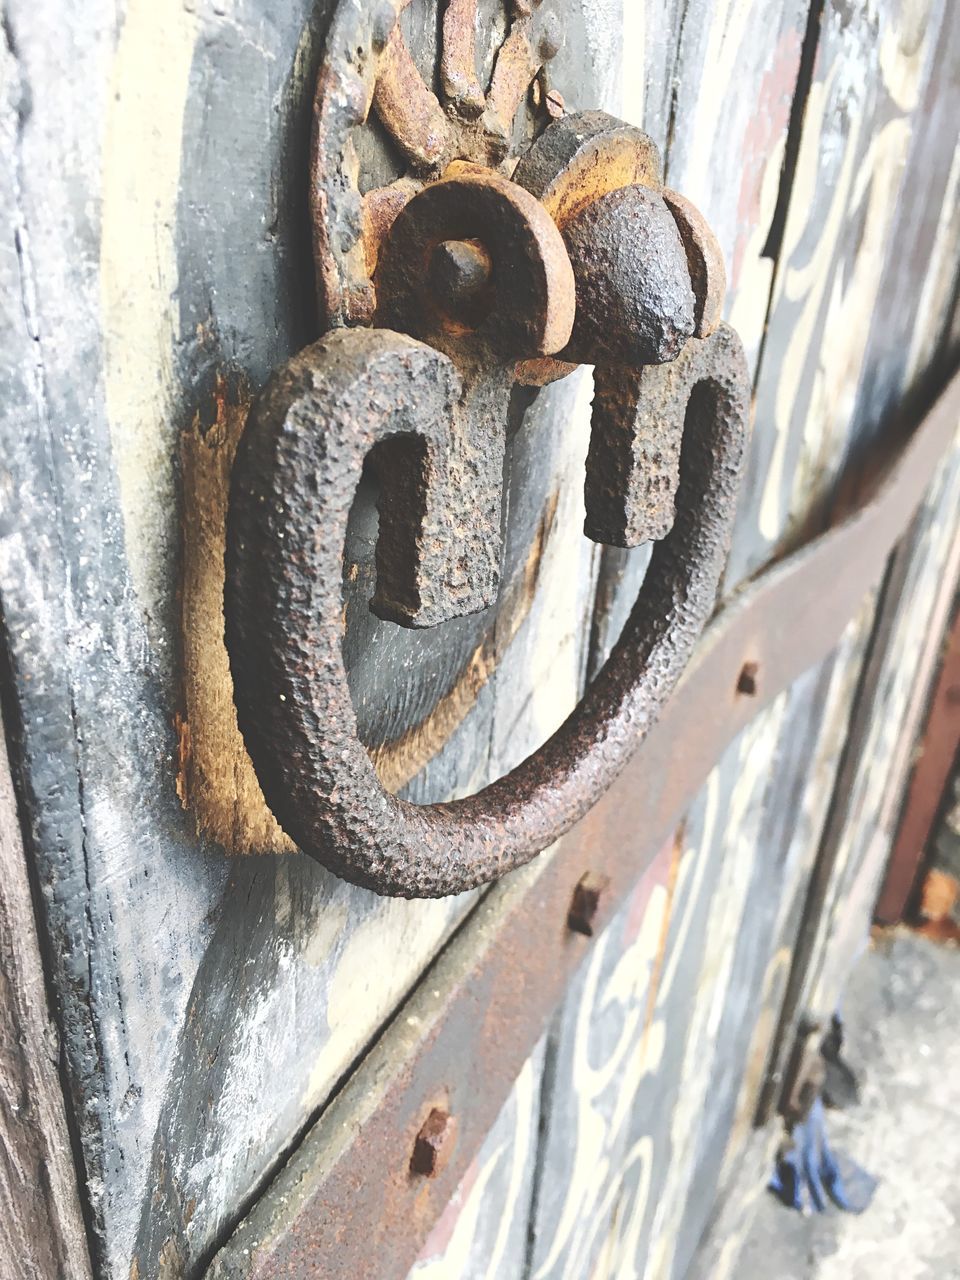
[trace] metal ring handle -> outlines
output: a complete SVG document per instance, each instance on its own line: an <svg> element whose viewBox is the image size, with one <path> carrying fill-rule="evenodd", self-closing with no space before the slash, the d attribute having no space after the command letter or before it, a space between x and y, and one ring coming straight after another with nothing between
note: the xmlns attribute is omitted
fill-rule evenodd
<svg viewBox="0 0 960 1280"><path fill-rule="evenodd" d="M276 372L253 407L239 450L232 479L227 541L226 634L241 729L268 803L282 826L302 850L345 879L387 895L432 898L462 892L520 867L570 829L612 783L645 735L680 676L712 608L726 553L742 463L749 402L749 380L739 338L723 325L709 339L691 340L675 364L643 369L638 389L646 412L685 418L676 518L669 534L655 546L647 577L619 641L579 706L547 742L519 766L472 797L438 805L414 806L385 791L359 738L341 651L342 553L349 509L365 458L375 443L401 441L418 467L442 463L445 424L459 391L459 375L450 361L431 347L389 330L341 330L327 335Z"/></svg>

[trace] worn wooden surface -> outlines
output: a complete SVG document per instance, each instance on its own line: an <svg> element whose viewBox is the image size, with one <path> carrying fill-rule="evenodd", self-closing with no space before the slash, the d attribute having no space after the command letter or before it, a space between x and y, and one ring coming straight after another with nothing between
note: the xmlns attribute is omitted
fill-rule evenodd
<svg viewBox="0 0 960 1280"><path fill-rule="evenodd" d="M62 1047L48 997L47 980L35 919L34 893L43 894L48 886L35 878L31 887L4 730L0 721L0 1273L12 1280L87 1280L92 1272L78 1186L84 1172L71 1143L61 1077ZM0 381L7 404L19 407L33 402L39 386L35 316L22 263L29 250L22 217L20 168L17 153L22 119L29 105L14 48L8 38L0 42L0 218L3 232L0 242ZM11 539L18 539L17 494L9 471L1 469L0 478L0 559L8 572ZM15 712L5 703L6 729L16 730Z"/></svg>
<svg viewBox="0 0 960 1280"><path fill-rule="evenodd" d="M20 821L5 750L0 744L0 1154L0 1255L5 1280L84 1280L92 1274L59 1073L61 1045L50 1013L38 940L33 921L33 905L20 831Z"/></svg>
<svg viewBox="0 0 960 1280"><path fill-rule="evenodd" d="M683 1220L698 1130L710 1108L708 1090L719 1014L729 982L739 923L745 907L767 773L762 766L780 709L776 707L730 753L679 836L683 892L668 908L662 943L670 960L663 979L642 993L646 1024L659 1031L660 1055L647 1064L642 1086L636 1090L614 1061L610 1067L609 1092L624 1099L618 1131L607 1132L598 1197L608 1203L594 1229L601 1274L617 1274L647 1259L667 1275L675 1246L682 1246L692 1225ZM752 366L756 367L773 266L761 258L774 214L806 19L806 5L741 5L708 7L673 41L659 37L648 6L647 36L653 56L667 48L675 88L666 115L656 116L656 98L648 93L642 105L644 126L668 140L668 181L690 194L718 229L732 274L728 310L743 332ZM570 1112L592 1106L578 1088L572 1064L585 1051L603 1062L608 1018L607 983L601 980L596 989L571 1018L574 1029L560 1036L558 1080L571 1097ZM556 1105L541 1183L563 1182L564 1166L582 1167L587 1178L594 1163L576 1141L587 1120L572 1128ZM601 599L595 633L604 650L615 633L645 566L641 556L623 557L609 598ZM534 1230L544 1242L555 1237L556 1221L542 1210ZM566 1275L581 1275L575 1255L565 1257ZM575 1220L567 1226L572 1240L580 1236ZM669 23L674 15L667 9L660 20ZM541 1275L550 1275L544 1253ZM627 94L626 109L639 107Z"/></svg>
<svg viewBox="0 0 960 1280"><path fill-rule="evenodd" d="M937 72L944 46L957 36L947 10L930 8L919 26L917 11L901 6L882 16L878 53L869 53L877 31L868 22L857 37L867 59L867 80L874 80L869 147L849 129L846 145L855 147L853 193L842 219L852 229L837 232L842 265L835 264L830 288L833 319L811 338L821 350L812 361L813 399L800 396L794 429L803 432L798 466L809 469L796 494L782 506L787 537L792 526L811 528L830 501L841 464L856 476L855 460L898 424L891 412L909 389L892 357L926 327L943 327L943 310L929 301L929 289L945 268L931 253L938 230L954 213L940 167L915 161L936 137L939 146L954 145L949 130L930 128L930 105L945 94ZM836 786L851 706L860 695L861 664L874 629L869 600L858 624L815 682L795 689L769 753L777 767L764 801L765 815L755 856L758 875L749 902L779 902L779 912L751 910L742 921L738 946L741 966L732 984L713 1074L720 1080L703 1125L691 1202L709 1202L735 1178L738 1152L755 1113L767 1065L767 1052L790 971L812 868L822 860L821 836ZM827 5L809 102L816 104L820 85L842 76L855 26L840 24ZM798 172L830 149L820 134L832 117L813 113L806 118L797 156ZM833 208L834 186L825 173L811 192L801 190L803 219L816 221L818 207ZM896 244L911 242L914 265L907 284ZM835 379L826 405L818 400L817 379ZM891 302L889 278L896 271L902 276L901 296ZM768 325L767 344L775 342L778 320L775 306ZM788 352L797 332L788 321L783 330ZM838 353L834 323L851 349ZM861 938L870 909L858 903ZM866 831L874 816L866 809L858 815ZM846 417L828 412L834 404L846 407ZM684 1238L692 1248L697 1232L689 1229ZM776 377L790 369L773 360ZM886 387L886 402L876 394L880 383ZM956 239L947 251L956 261ZM785 224L790 234L792 205Z"/></svg>
<svg viewBox="0 0 960 1280"><path fill-rule="evenodd" d="M32 858L98 1272L106 1277L194 1276L472 903L388 903L342 884L296 853L229 859L176 794L206 785L189 745L199 711L184 691L181 608L210 623L208 597L182 593L204 498L195 480L270 369L314 334L305 198L308 99L330 5L324 0L94 4L6 0L2 134L15 180L3 193L2 292L14 339L2 352L0 597ZM958 260L956 16L943 0L881 0L869 6L802 0L661 0L648 4L578 0L565 16L566 47L551 72L570 106L622 106L664 146L669 181L700 205L719 233L731 272L728 314L743 335L756 380L756 426L726 590L824 517L838 486L922 382L951 309ZM599 944L415 1275L682 1276L718 1191L732 1181L765 1069L874 617L870 601L835 656L782 699L731 748L665 855L656 892L627 907ZM580 490L590 387L585 374L541 393L509 447L504 588L499 609L419 637L379 623L367 613L375 522L372 491L360 493L347 546L345 651L361 727L384 780L419 801L469 792L518 761L560 721L617 631L645 569L645 554L597 553L580 535ZM913 655L948 563L954 478L949 464L901 565L902 600L862 739L884 764L872 781L861 765L827 880L833 904L802 992L826 1009L840 981L883 844L872 811L881 777L894 789L904 769L883 717L908 729ZM435 4L414 0L405 15L424 71L435 57ZM266 823L254 837L232 810L210 834L251 849L276 842ZM364 144L365 165L383 177L394 162L374 131ZM496 0L483 0L480 21L499 31ZM226 764L215 738L203 768Z"/></svg>
<svg viewBox="0 0 960 1280"><path fill-rule="evenodd" d="M815 973L827 964L833 972L820 1005L837 998L850 957L862 946L879 874L888 854L892 813L898 812L914 733L907 702L923 698L929 678L930 645L937 646L943 622L943 597L955 579L955 549L951 544L954 498L948 480L946 491L933 491L913 534L895 558L869 635L870 660L864 671L856 715L849 726L846 759L836 785L837 802L818 854L816 872L808 886L798 929L793 933L789 983L770 1062L770 1081L760 1100L762 1113L769 1112L798 1020L806 1014ZM889 252L877 284L878 298L857 390L859 440L851 439L851 456L873 445L884 423L895 428L925 402L960 357L956 323L960 220L957 201L960 155L956 131L944 124L960 110L960 86L954 70L960 50L960 30L947 7L938 38L932 48L924 87L917 84L917 106L924 127L914 130L890 243L909 246L909 253ZM871 750L880 750L871 802L862 802ZM845 913L846 930L837 930L836 911ZM851 897L859 869L863 874L858 895Z"/></svg>

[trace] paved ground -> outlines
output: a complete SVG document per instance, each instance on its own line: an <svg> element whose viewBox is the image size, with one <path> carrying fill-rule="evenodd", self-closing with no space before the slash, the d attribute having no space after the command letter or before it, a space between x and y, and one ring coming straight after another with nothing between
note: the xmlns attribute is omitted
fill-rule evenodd
<svg viewBox="0 0 960 1280"><path fill-rule="evenodd" d="M844 1003L845 1036L844 1055L861 1079L861 1105L844 1112L828 1112L828 1134L834 1149L848 1154L880 1180L871 1207L861 1216L833 1213L803 1217L765 1196L737 1271L738 1280L960 1280L960 950L898 931L872 946L853 975Z"/></svg>

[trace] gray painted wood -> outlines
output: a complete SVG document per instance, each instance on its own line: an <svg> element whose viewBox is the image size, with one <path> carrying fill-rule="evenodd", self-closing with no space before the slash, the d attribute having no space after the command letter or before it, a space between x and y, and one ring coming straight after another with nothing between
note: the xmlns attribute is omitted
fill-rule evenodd
<svg viewBox="0 0 960 1280"><path fill-rule="evenodd" d="M960 107L960 88L948 70L960 52L960 26L946 9L918 107L922 127L914 130L890 244L898 247L885 261L857 394L856 425L848 449L848 472L857 477L857 462L882 434L906 425L930 399L936 386L960 356L960 341L951 327L960 257L960 226L956 193L960 172L960 151L954 130L946 125ZM864 750L864 739L851 730L848 761L836 787L838 804L833 827L825 832L806 903L801 903L787 940L793 957L784 1023L771 1050L770 1077L763 1104L769 1106L802 1009L799 996L808 966L816 965L831 933L823 918L823 896L833 876L840 874L836 823L850 822L850 769L857 769L856 755ZM904 564L925 553L910 546L894 558L869 639L873 671L887 660L882 656L890 635L889 620L897 616ZM886 682L877 683L867 667L856 711L862 723L885 715ZM933 598L904 597L903 607L928 617ZM902 780L897 770L888 779L887 802L898 807ZM879 813L861 812L856 819L867 832L880 823ZM949 562L941 560L940 572L950 578ZM860 922L858 936L862 939L868 915ZM906 669L913 672L916 660L911 658ZM949 520L949 506L938 517ZM835 995L842 974L836 971Z"/></svg>
<svg viewBox="0 0 960 1280"><path fill-rule="evenodd" d="M603 952L568 998L556 1035L554 1085L538 1186L533 1275L631 1274L645 1264L669 1267L670 1233L683 1202L681 1182L705 1105L706 1077L694 1067L708 1059L716 1028L708 1015L712 1003L720 1011L753 862L749 833L760 812L767 758L752 738L747 734L731 751L677 839L679 859L660 887L660 917L647 970L617 943L624 913L597 950ZM773 212L806 14L806 5L738 5L723 14L697 8L683 16L670 6L646 6L647 76L642 102L644 127L667 142L668 180L700 205L719 233L730 265L731 284L728 311L742 329L751 361L756 359L773 271L761 256ZM646 569L646 553L605 553L594 631L594 661L600 661L615 637ZM709 855L722 836L715 826L719 804L733 821L739 858L726 863ZM649 88L652 82L673 86L666 98Z"/></svg>
<svg viewBox="0 0 960 1280"><path fill-rule="evenodd" d="M561 1278L593 1274L601 1264L611 1227L617 1216L622 1168L637 1162L649 1172L650 1151L628 1149L626 1128L632 1103L646 1076L657 1069L667 1044L668 1029L655 1014L655 993L672 955L667 936L673 902L680 900L673 919L690 921L700 895L682 844L668 843L588 955L557 1016L548 1040L543 1132L531 1227L530 1276Z"/></svg>
<svg viewBox="0 0 960 1280"><path fill-rule="evenodd" d="M86 1280L92 1274L59 1075L60 1046L49 1008L15 797L5 750L0 739L0 1153L0 1255L6 1280Z"/></svg>
<svg viewBox="0 0 960 1280"><path fill-rule="evenodd" d="M871 8L827 2L820 26L816 69L807 103L763 345L764 376L757 382L755 431L728 569L731 585L758 569L775 549L821 525L851 440L857 437L856 401L884 264L889 251L914 125L925 127L922 98L946 7L937 0L919 7L891 0ZM880 313L878 325L890 317Z"/></svg>
<svg viewBox="0 0 960 1280"><path fill-rule="evenodd" d="M755 1110L810 881L841 760L854 695L860 695L860 672L872 628L873 602L865 601L864 613L830 661L794 689L770 757L776 761L775 779L765 799L757 877L739 933L738 957L712 1067L710 1106L704 1112L675 1273L682 1276L705 1222L703 1207L736 1190L731 1177ZM892 412L910 412L902 353L929 347L929 332L943 330L943 307L932 302L943 274L953 277L942 256L957 263L960 243L951 229L952 202L946 189L950 163L932 163L933 144L949 153L955 143L950 131L937 127L937 111L951 109L940 71L950 58L949 46L959 33L944 25L949 15L933 10L919 47L918 91L899 119L911 122L909 163L888 207L887 256L877 282L872 322L842 448L849 464L893 424ZM846 908L864 936L873 904L867 897L849 896ZM884 190L883 148L877 148L877 159L861 181ZM894 246L910 242L912 263L908 272ZM860 264L848 268L855 299ZM890 780L887 795L899 796L900 782ZM878 381L885 386L886 402L878 404ZM949 565L934 553L941 572L949 575ZM876 200L871 216L877 221L884 215ZM841 773L836 788L841 798L846 788ZM860 813L860 826L868 828L869 816ZM884 113L882 129L894 129ZM727 857L722 847L709 856ZM925 367L921 356L915 375Z"/></svg>
<svg viewBox="0 0 960 1280"><path fill-rule="evenodd" d="M893 560L864 682L870 695L858 704L851 723L851 750L841 774L837 807L824 839L822 884L808 908L803 928L814 935L803 949L804 969L796 976L795 1015L828 1018L839 1002L847 976L867 943L869 924L895 834L900 805L942 641L960 578L960 423L956 446L944 463L909 536Z"/></svg>
<svg viewBox="0 0 960 1280"><path fill-rule="evenodd" d="M775 780L766 797L756 883L740 930L738 967L728 993L726 1009L713 1064L710 1106L704 1110L675 1273L682 1276L706 1221L703 1207L730 1193L732 1171L754 1113L808 887L846 741L845 732L871 630L873 605L868 600L859 623L849 631L846 643L821 670L817 685L795 688L770 754L776 762ZM869 279L869 238L866 264L856 258L845 270L850 301L834 286L834 309L871 302L873 317L860 366L851 364L853 403L847 421L826 422L816 446L822 458L842 453L850 466L892 421L891 409L906 410L903 361L891 353L913 349L930 326L943 327L927 299L945 264L932 261L934 244L950 211L942 164L930 163L931 137L941 149L954 145L949 129L929 131L930 109L945 97L937 65L955 33L943 27L948 15L934 7L921 37L909 39L914 96L900 100L897 116L880 94L876 129L881 138L909 126L910 163L902 177L890 146L872 146L857 182L870 194L869 217L876 231L886 223L884 269ZM891 40L903 38L906 12L888 14L888 67L878 79L887 81ZM862 897L846 904L865 932L872 904ZM876 372L885 370L887 403L878 411ZM895 245L911 242L912 268L906 273ZM818 484L829 481L829 472L810 487L811 510L816 518ZM788 874L793 861L800 873L778 880L772 872L783 861ZM956 263L959 245L955 237L946 253ZM900 279L900 295L892 302L892 277ZM826 45L818 74L829 75ZM925 208L925 225L916 226L916 209ZM828 372L832 354L820 360ZM709 856L728 857L722 847Z"/></svg>
<svg viewBox="0 0 960 1280"><path fill-rule="evenodd" d="M88 1280L92 1273L78 1183L85 1171L75 1163L61 1078L63 1049L50 1005L19 811L7 751L7 729L16 731L15 715L6 707L7 726L0 722L0 1260L0 1269L9 1280ZM30 423L42 379L30 265L31 244L26 229L20 147L30 100L12 30L6 24L0 46L0 317L0 385L5 403L24 413L21 430ZM7 566L11 539L18 533L14 514L17 496L10 469L0 464L0 557ZM34 888L41 896L47 887L35 879Z"/></svg>

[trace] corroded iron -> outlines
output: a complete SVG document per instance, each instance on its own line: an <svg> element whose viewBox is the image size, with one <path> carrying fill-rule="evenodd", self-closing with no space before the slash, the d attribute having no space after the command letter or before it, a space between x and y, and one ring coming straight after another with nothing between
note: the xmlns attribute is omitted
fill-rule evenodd
<svg viewBox="0 0 960 1280"><path fill-rule="evenodd" d="M302 849L345 878L383 893L420 897L457 893L495 878L522 864L569 829L607 788L636 749L680 675L713 606L736 497L743 449L749 387L742 350L734 332L723 326L709 339L691 341L680 359L694 361L709 385L712 409L684 439L676 518L668 536L656 545L643 589L619 642L577 710L534 756L475 796L443 805L413 806L384 791L358 735L341 652L340 605L342 549L349 509L366 455L378 442L408 439L428 459L442 455L445 409L458 392L453 363L426 345L386 330L331 332L273 375L251 412L234 468L227 559L226 619L240 724L267 801L281 824ZM447 509L441 500L432 510L441 527Z"/></svg>
<svg viewBox="0 0 960 1280"><path fill-rule="evenodd" d="M612 782L642 739L678 679L714 603L736 497L748 410L749 384L739 339L720 322L723 264L708 225L689 203L663 188L658 150L644 133L597 111L572 116L545 109L541 130L522 156L508 154L518 105L563 39L552 4L518 4L485 93L476 77L473 2L451 0L444 13L439 99L417 73L396 18L403 5L341 3L316 93L312 184L315 257L322 314L333 331L276 371L251 411L232 479L227 560L226 627L240 726L267 802L289 837L337 874L382 893L432 897L463 891L518 867L569 829ZM424 627L486 607L496 599L500 558L501 488L510 390L517 379L539 384L563 376L579 362L596 364L596 394L585 488L587 535L621 547L657 540L647 580L618 646L574 714L533 757L474 797L445 805L413 806L384 791L358 735L341 654L341 569L347 518L365 460L377 469L381 487L375 613L403 625ZM361 197L352 134L373 107L411 167L397 182Z"/></svg>
<svg viewBox="0 0 960 1280"><path fill-rule="evenodd" d="M681 453L688 434L701 435L709 431L712 418L724 408L716 399L714 362L723 344L693 341L685 347L682 357L668 364L640 366L605 364L596 366L592 425L585 480L585 532L591 539L611 546L633 547L665 537L673 525L675 501L680 477Z"/></svg>
<svg viewBox="0 0 960 1280"><path fill-rule="evenodd" d="M367 205L384 208L381 190L361 195L359 163L352 133L374 112L411 168L394 194L410 195L439 176L452 160L468 160L508 174L515 158L509 156L513 120L528 90L562 44L561 0L543 0L531 5L515 4L512 28L497 55L489 88L484 92L476 77L476 0L450 0L444 11L440 74L442 101L420 75L408 50L398 18L410 0L341 0L333 16L314 95L310 193L319 310L323 327L370 322L376 305L370 263L376 259L385 220L366 216Z"/></svg>
<svg viewBox="0 0 960 1280"><path fill-rule="evenodd" d="M562 354L565 359L594 364L622 364L632 368L674 360L694 330L694 296L685 252L676 223L661 194L636 183L605 194L575 213L562 232L576 278L576 318L569 346Z"/></svg>
<svg viewBox="0 0 960 1280"><path fill-rule="evenodd" d="M451 1157L456 1138L457 1121L442 1108L433 1108L417 1134L410 1162L410 1173L429 1178L440 1177Z"/></svg>

